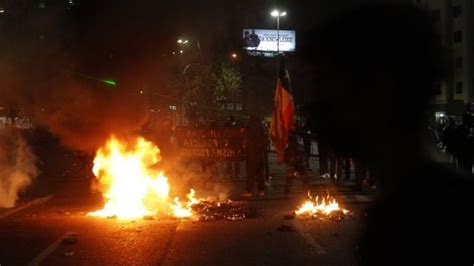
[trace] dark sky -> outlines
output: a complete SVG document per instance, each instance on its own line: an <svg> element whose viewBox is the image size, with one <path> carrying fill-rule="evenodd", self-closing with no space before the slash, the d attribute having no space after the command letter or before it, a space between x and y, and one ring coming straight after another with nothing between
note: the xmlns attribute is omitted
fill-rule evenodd
<svg viewBox="0 0 474 266"><path fill-rule="evenodd" d="M206 45L206 40L217 43L220 37L223 40L236 39L240 38L241 29L245 27L256 28L275 28L275 19L268 15L273 8L282 8L288 12L288 16L281 20L281 29L294 29L300 32L319 25L335 14L349 8L375 2L384 3L410 3L410 0L322 0L316 1L262 0L258 1L252 0L228 1L205 0L197 1L136 1L116 0L94 1L81 1L77 15L78 23L82 32L87 33L99 30L108 32L115 35L124 35L129 34L138 40L143 37L149 41L158 40L162 43L175 40L179 36L199 38Z"/></svg>

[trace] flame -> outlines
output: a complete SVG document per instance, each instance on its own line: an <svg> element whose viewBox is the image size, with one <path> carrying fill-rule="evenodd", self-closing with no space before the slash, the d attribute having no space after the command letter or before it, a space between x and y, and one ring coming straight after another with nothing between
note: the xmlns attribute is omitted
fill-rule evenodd
<svg viewBox="0 0 474 266"><path fill-rule="evenodd" d="M316 216L320 214L328 216L334 212L338 211L342 211L343 214L348 214L349 212L348 210L341 208L335 198L330 196L329 194L325 197L321 197L317 196L313 199L308 191L308 200L303 203L295 212L296 215L303 216Z"/></svg>
<svg viewBox="0 0 474 266"><path fill-rule="evenodd" d="M184 203L186 204L181 203L178 197L174 197L174 204L171 206L173 211L173 215L178 218L188 218L192 216L192 206L200 202L200 200L196 199L195 196L195 192L192 188L189 194L187 194L188 202Z"/></svg>
<svg viewBox="0 0 474 266"><path fill-rule="evenodd" d="M188 201L182 204L177 196L171 203L169 195L170 187L167 177L159 170L154 166L161 160L160 156L160 152L157 146L141 137L130 143L125 141L120 140L112 136L103 147L98 150L94 161L93 172L97 179L106 202L103 209L88 213L91 216L107 217L130 218L135 218L147 216L153 216L161 213L171 215L178 218L186 218L192 215L192 205L200 201L194 197L196 191L192 190L188 195Z"/></svg>

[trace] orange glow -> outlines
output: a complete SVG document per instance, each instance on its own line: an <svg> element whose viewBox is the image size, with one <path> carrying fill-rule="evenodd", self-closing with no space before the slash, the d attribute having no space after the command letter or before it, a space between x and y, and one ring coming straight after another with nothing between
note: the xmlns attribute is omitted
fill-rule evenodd
<svg viewBox="0 0 474 266"><path fill-rule="evenodd" d="M348 210L341 208L336 200L328 194L326 197L322 197L316 196L316 198L312 198L312 197L308 191L308 200L303 203L294 213L298 216L314 216L323 215L328 216L332 214L333 212L340 211L344 214L348 214L349 212Z"/></svg>
<svg viewBox="0 0 474 266"><path fill-rule="evenodd" d="M105 205L103 209L88 213L88 215L102 217L135 218L160 214L170 215L179 218L186 218L192 215L192 205L200 201L193 197L195 193L192 189L188 196L189 201L182 203L176 196L172 202L169 197L170 187L167 177L158 169L156 169L156 165L160 160L160 152L157 146L150 142L140 137L131 142L122 141L112 136L103 147L98 150L94 161L93 172L100 186L100 190L106 200Z"/></svg>

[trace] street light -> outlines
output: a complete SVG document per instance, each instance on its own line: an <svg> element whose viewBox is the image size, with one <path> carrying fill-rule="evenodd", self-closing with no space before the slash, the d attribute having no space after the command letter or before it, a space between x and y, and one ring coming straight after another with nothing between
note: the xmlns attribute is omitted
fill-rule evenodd
<svg viewBox="0 0 474 266"><path fill-rule="evenodd" d="M287 15L287 12L285 11L279 11L277 8L270 13L272 17L276 17L277 19L277 56L279 53L279 40L280 42L279 33L279 24L280 17L283 17Z"/></svg>
<svg viewBox="0 0 474 266"><path fill-rule="evenodd" d="M188 44L189 40L187 39L181 38L177 40L177 43L180 45L184 45ZM198 40L195 41L199 52L199 56L202 57L201 53L201 49L200 44Z"/></svg>
<svg viewBox="0 0 474 266"><path fill-rule="evenodd" d="M237 53L232 53L231 56L234 60L235 59L238 57Z"/></svg>

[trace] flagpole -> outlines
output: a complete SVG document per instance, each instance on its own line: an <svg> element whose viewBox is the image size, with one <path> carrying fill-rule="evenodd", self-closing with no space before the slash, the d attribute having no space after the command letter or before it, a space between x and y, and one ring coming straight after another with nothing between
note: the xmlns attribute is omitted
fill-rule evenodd
<svg viewBox="0 0 474 266"><path fill-rule="evenodd" d="M280 65L279 58L279 54L280 48L279 50L280 37L279 33L280 27L280 17L286 16L288 12L284 11L280 11L277 9L276 9L271 12L271 16L276 17L277 21L277 73L278 75L276 76L279 76L279 71Z"/></svg>

